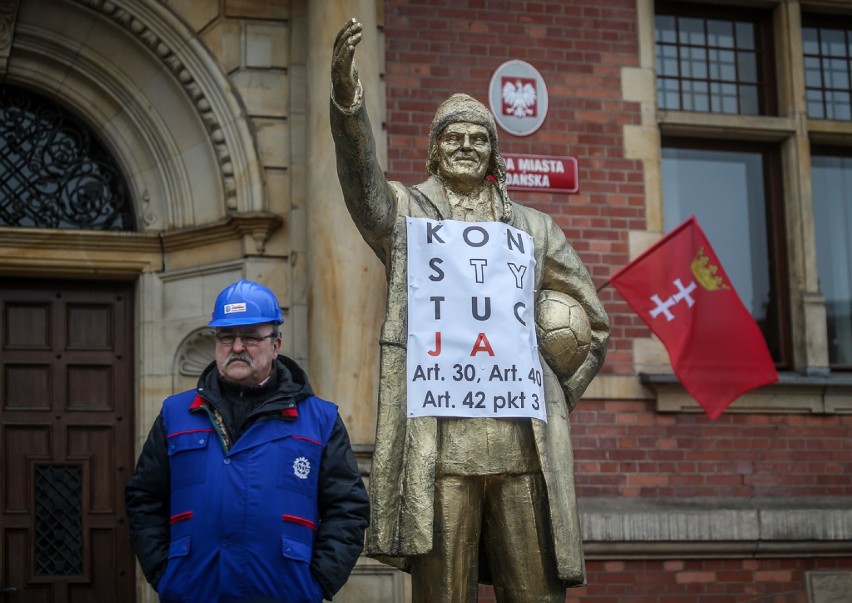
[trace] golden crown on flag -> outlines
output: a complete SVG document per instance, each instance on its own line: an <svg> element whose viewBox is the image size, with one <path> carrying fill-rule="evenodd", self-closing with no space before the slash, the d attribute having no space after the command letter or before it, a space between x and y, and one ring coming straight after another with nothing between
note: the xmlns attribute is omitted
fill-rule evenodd
<svg viewBox="0 0 852 603"><path fill-rule="evenodd" d="M704 253L703 247L700 247L696 256L691 263L691 270L701 286L706 289L712 291L731 288L723 282L723 277L715 275L718 271L718 267L709 263L709 258Z"/></svg>

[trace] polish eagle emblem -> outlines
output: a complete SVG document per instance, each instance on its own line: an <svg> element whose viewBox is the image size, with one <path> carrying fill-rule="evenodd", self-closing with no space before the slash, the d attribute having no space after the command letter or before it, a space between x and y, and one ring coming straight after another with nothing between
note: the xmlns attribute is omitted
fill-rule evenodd
<svg viewBox="0 0 852 603"><path fill-rule="evenodd" d="M507 80L505 81L502 88L502 98L504 105L504 113L515 117L522 118L535 115L535 107L537 96L535 88L530 82L522 82L519 78L517 81Z"/></svg>

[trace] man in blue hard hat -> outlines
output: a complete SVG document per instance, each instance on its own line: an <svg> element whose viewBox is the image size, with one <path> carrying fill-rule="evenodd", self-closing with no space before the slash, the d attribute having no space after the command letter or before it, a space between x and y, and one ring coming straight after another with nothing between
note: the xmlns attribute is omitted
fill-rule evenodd
<svg viewBox="0 0 852 603"><path fill-rule="evenodd" d="M280 354L282 314L275 295L265 286L242 279L219 293L209 325L216 330L215 359L200 376L197 388L166 398L146 441L125 494L131 540L145 576L157 591L161 602L315 602L331 598L347 580L363 548L364 531L370 518L367 497L345 427L334 404L314 396L304 371L294 361Z"/></svg>

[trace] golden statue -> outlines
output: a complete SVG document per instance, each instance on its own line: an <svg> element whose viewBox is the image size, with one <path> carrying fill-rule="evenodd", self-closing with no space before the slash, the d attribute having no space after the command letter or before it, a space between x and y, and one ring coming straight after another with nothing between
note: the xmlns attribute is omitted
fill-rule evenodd
<svg viewBox="0 0 852 603"><path fill-rule="evenodd" d="M610 323L586 268L557 225L548 215L512 202L507 192L505 164L498 149L496 124L486 106L466 94L455 94L439 106L431 126L427 163L428 180L412 187L387 181L378 162L354 57L364 27L353 18L340 31L334 43L332 66L331 128L335 143L338 175L347 207L363 238L385 265L387 281L386 315L380 338L380 377L376 442L370 479L371 521L367 536L367 555L410 572L414 601L476 601L478 582L493 583L497 601L564 601L566 587L585 585L586 578L573 475L573 460L568 415L604 362ZM533 286L537 300L547 290L571 296L585 312L589 325L581 363L541 361L547 422L529 418L486 418L408 417L406 368L407 320L407 218L477 222L502 222L533 236L535 265Z"/></svg>

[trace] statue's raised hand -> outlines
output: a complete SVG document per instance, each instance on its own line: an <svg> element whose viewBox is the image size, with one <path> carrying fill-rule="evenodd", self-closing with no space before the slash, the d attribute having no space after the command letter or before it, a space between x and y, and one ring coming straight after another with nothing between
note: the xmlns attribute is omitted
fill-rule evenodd
<svg viewBox="0 0 852 603"><path fill-rule="evenodd" d="M358 74L354 59L355 47L362 39L363 25L354 18L349 20L337 35L334 44L331 66L332 91L334 99L341 107L350 107L355 99L358 82Z"/></svg>

